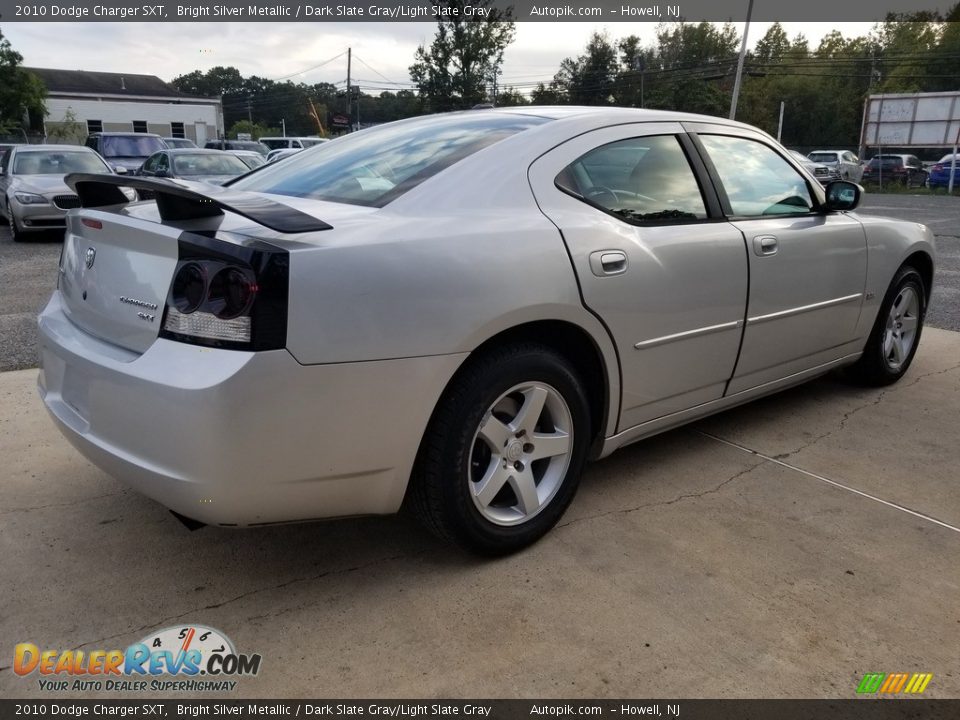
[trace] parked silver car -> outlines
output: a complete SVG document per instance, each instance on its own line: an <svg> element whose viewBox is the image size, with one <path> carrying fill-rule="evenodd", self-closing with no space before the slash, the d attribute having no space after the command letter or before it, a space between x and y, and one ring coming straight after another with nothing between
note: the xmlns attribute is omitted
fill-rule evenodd
<svg viewBox="0 0 960 720"><path fill-rule="evenodd" d="M38 319L43 357L38 389L63 434L95 464L192 521L238 527L412 509L435 533L479 553L504 553L526 546L551 529L573 499L584 463L633 442L845 366L859 381L886 385L904 376L917 349L934 271L933 233L920 224L853 214L861 188L843 181L822 188L768 134L725 119L647 110L525 107L428 116L375 127L269 165L221 187L167 180L80 175L69 178L85 208L70 215L57 289ZM115 186L122 182L157 192L157 201L125 205Z"/></svg>
<svg viewBox="0 0 960 720"><path fill-rule="evenodd" d="M793 150L789 150L790 154L800 163L802 167L813 175L820 183L824 184L837 179L827 166L820 163L815 162L798 152Z"/></svg>
<svg viewBox="0 0 960 720"><path fill-rule="evenodd" d="M13 241L23 241L27 233L64 228L67 210L80 206L77 197L64 181L65 175L76 172L106 174L112 174L113 170L94 150L81 146L59 145L25 145L13 145L0 161L0 197L2 201L2 211L8 223ZM126 197L130 200L137 198L133 190L126 190Z"/></svg>
<svg viewBox="0 0 960 720"><path fill-rule="evenodd" d="M853 182L860 182L863 170L860 160L853 152L841 150L817 150L809 153L808 158L813 162L825 165L830 173L830 180L838 179L849 180Z"/></svg>

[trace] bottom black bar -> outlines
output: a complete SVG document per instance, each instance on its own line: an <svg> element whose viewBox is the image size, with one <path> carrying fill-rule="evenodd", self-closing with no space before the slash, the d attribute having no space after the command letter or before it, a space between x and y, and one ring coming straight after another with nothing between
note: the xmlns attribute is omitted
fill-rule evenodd
<svg viewBox="0 0 960 720"><path fill-rule="evenodd" d="M237 700L204 699L164 700L137 699L68 700L0 700L0 718L76 718L80 717L193 718L223 717L232 718L349 718L411 720L418 718L568 718L577 717L631 719L649 718L695 720L841 720L854 719L875 720L955 720L960 717L960 699L746 700L458 700L295 700L269 699Z"/></svg>

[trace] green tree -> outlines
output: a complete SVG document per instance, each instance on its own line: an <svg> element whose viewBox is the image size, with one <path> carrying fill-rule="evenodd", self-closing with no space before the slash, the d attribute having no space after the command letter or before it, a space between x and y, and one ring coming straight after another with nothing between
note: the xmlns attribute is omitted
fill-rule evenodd
<svg viewBox="0 0 960 720"><path fill-rule="evenodd" d="M252 123L247 120L241 120L232 124L227 132L227 138L232 139L236 139L239 134L249 134L253 140L257 140L262 137L269 137L281 135L281 130L277 128L269 127L256 123Z"/></svg>
<svg viewBox="0 0 960 720"><path fill-rule="evenodd" d="M580 105L606 105L615 103L614 91L619 65L617 49L608 34L594 32L588 41L584 53L575 58L567 58L563 60L552 84L565 95L570 103Z"/></svg>
<svg viewBox="0 0 960 720"><path fill-rule="evenodd" d="M421 44L416 51L414 64L409 67L411 77L417 86L426 108L432 111L440 111L468 108L487 99L487 83L492 74L497 71L502 63L504 51L516 36L510 8L504 11L494 8L492 0L439 0L437 6L455 13L437 21L437 33L429 49ZM464 17L464 8L467 4L488 9L489 13L484 20L469 20Z"/></svg>
<svg viewBox="0 0 960 720"><path fill-rule="evenodd" d="M32 118L43 118L46 114L45 100L46 90L39 78L22 68L23 56L13 49L8 40L0 33L0 133L8 133L22 129L29 129Z"/></svg>

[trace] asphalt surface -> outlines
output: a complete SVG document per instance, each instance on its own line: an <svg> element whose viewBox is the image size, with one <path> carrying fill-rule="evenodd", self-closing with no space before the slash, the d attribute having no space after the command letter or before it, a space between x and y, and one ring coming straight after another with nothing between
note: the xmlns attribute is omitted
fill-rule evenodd
<svg viewBox="0 0 960 720"><path fill-rule="evenodd" d="M0 371L34 367L38 364L35 319L55 286L57 267L62 237L57 233L42 233L26 243L12 243L6 225L0 221ZM879 195L866 194L859 211L868 214L885 215L925 223L935 231L938 243L938 258L934 292L927 318L928 326L960 331L960 198L943 196Z"/></svg>
<svg viewBox="0 0 960 720"><path fill-rule="evenodd" d="M927 329L909 374L897 384L883 389L852 387L830 376L629 447L587 468L579 494L557 527L535 546L508 558L485 562L444 545L403 516L237 530L209 527L190 533L163 508L87 463L56 430L37 395L35 370L0 373L0 638L0 698L115 697L115 692L41 690L38 672L22 677L13 672L13 645L30 642L43 649L115 650L150 637L161 629L202 624L225 632L239 651L263 656L259 676L242 678L228 697L543 698L732 697L854 698L863 673L932 672L924 698L960 698L960 483L956 419L960 411L960 333ZM199 693L150 691L144 695L189 698Z"/></svg>

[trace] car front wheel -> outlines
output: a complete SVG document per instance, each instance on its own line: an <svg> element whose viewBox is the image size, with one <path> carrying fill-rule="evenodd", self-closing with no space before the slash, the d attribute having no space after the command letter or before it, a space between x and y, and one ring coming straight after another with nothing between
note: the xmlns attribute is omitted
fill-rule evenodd
<svg viewBox="0 0 960 720"><path fill-rule="evenodd" d="M918 271L909 266L904 266L896 274L885 296L870 336L860 359L849 371L854 380L870 385L881 386L896 382L906 373L916 353L922 331L926 309L926 298L923 280Z"/></svg>
<svg viewBox="0 0 960 720"><path fill-rule="evenodd" d="M5 207L5 214L8 221L11 237L14 242L20 242L24 240L24 235L14 214L10 206L9 201L7 201Z"/></svg>
<svg viewBox="0 0 960 720"><path fill-rule="evenodd" d="M590 439L590 413L584 389L572 364L550 348L534 344L520 344L499 349L474 360L457 375L435 411L422 445L409 500L414 513L438 536L479 554L498 555L516 551L536 541L555 525L575 495Z"/></svg>

